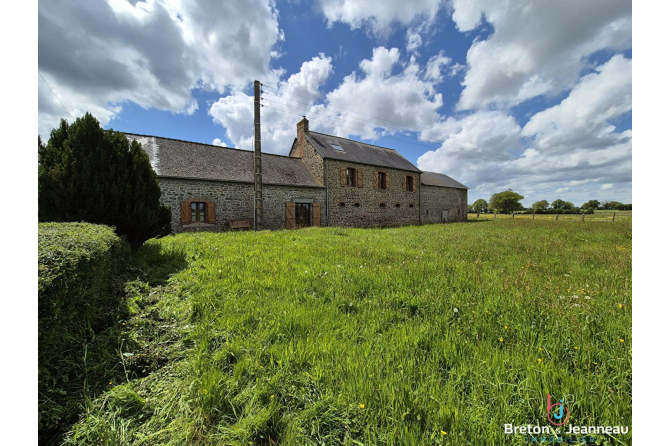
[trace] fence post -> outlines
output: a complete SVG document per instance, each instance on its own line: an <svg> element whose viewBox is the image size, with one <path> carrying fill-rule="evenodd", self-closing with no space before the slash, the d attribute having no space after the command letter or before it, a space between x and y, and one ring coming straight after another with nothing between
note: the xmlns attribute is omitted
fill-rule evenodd
<svg viewBox="0 0 670 446"><path fill-rule="evenodd" d="M613 213L612 221L614 222L615 220L616 213L617 212Z"/></svg>
<svg viewBox="0 0 670 446"><path fill-rule="evenodd" d="M481 217L480 216L479 212L477 212L477 218Z"/></svg>
<svg viewBox="0 0 670 446"><path fill-rule="evenodd" d="M512 215L512 217L513 219L515 214L513 210Z"/></svg>
<svg viewBox="0 0 670 446"><path fill-rule="evenodd" d="M532 218L534 221L535 211L536 210L533 210L532 214Z"/></svg>
<svg viewBox="0 0 670 446"><path fill-rule="evenodd" d="M555 220L558 221L559 217L559 216L558 212L555 217Z"/></svg>
<svg viewBox="0 0 670 446"><path fill-rule="evenodd" d="M497 211L494 211L494 219L498 218L497 217Z"/></svg>
<svg viewBox="0 0 670 446"><path fill-rule="evenodd" d="M581 220L583 223L585 216L585 215L583 212L581 215Z"/></svg>

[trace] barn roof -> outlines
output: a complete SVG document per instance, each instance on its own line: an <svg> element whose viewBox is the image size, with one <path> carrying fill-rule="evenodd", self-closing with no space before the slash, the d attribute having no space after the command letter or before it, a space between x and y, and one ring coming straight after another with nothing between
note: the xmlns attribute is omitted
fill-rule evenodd
<svg viewBox="0 0 670 446"><path fill-rule="evenodd" d="M335 136L310 131L305 133L306 138L319 154L324 158L347 161L357 163L392 168L409 171L418 172L422 172L395 150ZM341 151L334 147L340 146Z"/></svg>
<svg viewBox="0 0 670 446"><path fill-rule="evenodd" d="M226 181L246 182L253 183L253 152L249 151L154 136L125 133L128 138L140 142L148 155L152 166L159 177L174 177ZM261 153L263 184L275 184L322 187L313 177L300 159L266 153Z"/></svg>
<svg viewBox="0 0 670 446"><path fill-rule="evenodd" d="M468 189L466 186L446 175L441 173L432 172L428 172L424 171L421 176L421 184L429 186L433 186L453 188L462 189Z"/></svg>

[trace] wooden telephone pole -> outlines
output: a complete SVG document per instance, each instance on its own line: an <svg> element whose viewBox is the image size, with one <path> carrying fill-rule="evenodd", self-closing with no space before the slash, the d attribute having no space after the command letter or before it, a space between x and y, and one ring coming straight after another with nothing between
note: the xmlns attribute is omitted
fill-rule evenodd
<svg viewBox="0 0 670 446"><path fill-rule="evenodd" d="M253 157L254 175L254 230L258 230L262 229L263 206L262 191L261 147L261 135L260 112L261 105L260 102L260 88L261 84L257 79L254 83L254 153Z"/></svg>

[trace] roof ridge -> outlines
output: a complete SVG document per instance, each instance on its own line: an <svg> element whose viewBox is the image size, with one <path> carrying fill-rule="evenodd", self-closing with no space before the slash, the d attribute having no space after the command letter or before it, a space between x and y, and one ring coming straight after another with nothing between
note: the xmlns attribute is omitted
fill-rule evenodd
<svg viewBox="0 0 670 446"><path fill-rule="evenodd" d="M151 135L141 134L129 132L120 132L128 135L157 138L191 144L196 144L214 148L219 149L225 149L238 151L242 152L253 153L253 150L242 149L233 147L221 146L193 141L189 141L180 139L166 137L155 135ZM296 159L298 158L293 158L287 155L283 155L265 152L262 152L262 156L263 155L275 156L285 158Z"/></svg>
<svg viewBox="0 0 670 446"><path fill-rule="evenodd" d="M309 130L307 133L316 133L325 136L327 136L345 140L360 144L365 144L369 146L375 147L386 150L390 150L395 152L402 156L396 149L390 148L385 147L360 141L353 140L351 139L323 133Z"/></svg>

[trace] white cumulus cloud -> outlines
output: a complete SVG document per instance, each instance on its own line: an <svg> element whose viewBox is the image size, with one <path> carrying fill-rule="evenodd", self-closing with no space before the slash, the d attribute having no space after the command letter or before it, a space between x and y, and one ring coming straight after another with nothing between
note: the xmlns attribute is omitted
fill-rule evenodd
<svg viewBox="0 0 670 446"><path fill-rule="evenodd" d="M579 0L554 1L550 0L522 0L511 2L502 2L495 0L454 0L452 17L460 31L465 32L475 30L485 21L491 24L495 31L485 40L475 39L467 55L468 68L463 83L464 88L458 105L459 109L475 109L489 106L510 107L539 95L556 94L572 87L585 67L587 56L604 49L620 50L631 47L632 5L631 0L591 0L586 2Z"/></svg>
<svg viewBox="0 0 670 446"><path fill-rule="evenodd" d="M180 0L152 0L142 1L110 0L106 2L53 2L44 0L39 2L38 17L38 69L63 104L59 104L43 81L39 78L39 132L45 137L62 116L72 119L63 109L64 105L75 117L90 110L104 125L120 111L124 102L131 101L143 107L190 114L199 106L190 94L193 88L222 91L228 88L241 88L255 78L266 79L274 76L269 67L274 45L283 39L273 2L258 0L235 2Z"/></svg>

